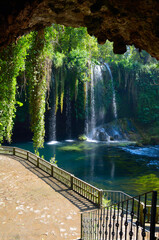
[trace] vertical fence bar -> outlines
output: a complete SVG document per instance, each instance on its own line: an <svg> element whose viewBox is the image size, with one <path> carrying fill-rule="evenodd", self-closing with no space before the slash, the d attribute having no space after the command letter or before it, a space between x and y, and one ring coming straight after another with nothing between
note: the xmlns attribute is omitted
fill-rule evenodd
<svg viewBox="0 0 159 240"><path fill-rule="evenodd" d="M98 192L98 207L101 208L102 207L102 203L103 191L101 188Z"/></svg>
<svg viewBox="0 0 159 240"><path fill-rule="evenodd" d="M112 240L114 240L115 234L115 221L116 217L115 213L116 209L115 208L115 204L114 206L113 219L113 223L112 236Z"/></svg>
<svg viewBox="0 0 159 240"><path fill-rule="evenodd" d="M155 229L156 215L156 211L157 197L157 193L158 192L154 191L152 193L152 197L151 212L151 217L150 232L150 240L155 240Z"/></svg>
<svg viewBox="0 0 159 240"><path fill-rule="evenodd" d="M120 203L118 203L117 206L117 215L116 228L116 240L118 240L118 236L119 224L119 213Z"/></svg>
<svg viewBox="0 0 159 240"><path fill-rule="evenodd" d="M16 151L15 146L13 149L13 155L15 155Z"/></svg>
<svg viewBox="0 0 159 240"><path fill-rule="evenodd" d="M123 224L124 212L124 208L123 210L124 206L124 204L122 201L121 205L121 209L120 220L120 230L119 234L120 236L120 240L122 240L123 236ZM120 204L120 203L119 202L119 204Z"/></svg>
<svg viewBox="0 0 159 240"><path fill-rule="evenodd" d="M96 238L97 234L97 210L95 213L95 240L98 238Z"/></svg>
<svg viewBox="0 0 159 240"><path fill-rule="evenodd" d="M107 239L111 240L111 234L112 222L111 223L112 219L112 207L110 207L110 211L109 220L109 226L108 224L109 230L109 238Z"/></svg>
<svg viewBox="0 0 159 240"><path fill-rule="evenodd" d="M127 200L126 203L126 211L125 215L126 213L125 226L125 240L127 240L127 235L128 221L128 206L129 200Z"/></svg>
<svg viewBox="0 0 159 240"><path fill-rule="evenodd" d="M139 222L140 220L140 225L143 226L144 222L143 210L144 208L143 203L140 202L140 217Z"/></svg>
<svg viewBox="0 0 159 240"><path fill-rule="evenodd" d="M100 238L98 239L101 239L102 233L102 209L100 209L100 217L99 221L100 225L99 232L99 236Z"/></svg>
<svg viewBox="0 0 159 240"><path fill-rule="evenodd" d="M70 181L71 185L70 187L73 191L73 181L74 175L71 174L70 177Z"/></svg>
<svg viewBox="0 0 159 240"><path fill-rule="evenodd" d="M102 240L105 240L105 218L106 214L105 211L105 207L103 210L103 219L102 228L103 226L102 233Z"/></svg>
<svg viewBox="0 0 159 240"><path fill-rule="evenodd" d="M138 240L139 227L140 223L140 216L139 218L140 212L140 195L139 197L138 204L137 208L138 206L137 211L137 216L136 227L137 225L136 234L136 240Z"/></svg>
<svg viewBox="0 0 159 240"><path fill-rule="evenodd" d="M142 233L143 240L145 239L146 235L146 231L144 230L146 230L145 226L146 216L146 208L147 198L147 194L145 194L144 197L144 203L143 216L143 220Z"/></svg>
<svg viewBox="0 0 159 240"><path fill-rule="evenodd" d="M81 212L81 240L83 239L83 233L82 235L83 226L82 228L83 222L82 223L83 220L83 216Z"/></svg>
<svg viewBox="0 0 159 240"><path fill-rule="evenodd" d="M156 223L158 223L159 211L159 206L156 206ZM151 209L150 210L151 212Z"/></svg>
<svg viewBox="0 0 159 240"><path fill-rule="evenodd" d="M39 157L37 157L37 166L39 169Z"/></svg>
<svg viewBox="0 0 159 240"><path fill-rule="evenodd" d="M134 210L134 197L132 200L132 206L130 215L131 217L130 231L129 233L130 237L130 240L132 240L133 236L133 224Z"/></svg>
<svg viewBox="0 0 159 240"><path fill-rule="evenodd" d="M27 150L27 160L29 160L29 152Z"/></svg>
<svg viewBox="0 0 159 240"><path fill-rule="evenodd" d="M99 214L99 209L96 211L98 211L97 216L97 239L99 239L99 223L100 219Z"/></svg>
<svg viewBox="0 0 159 240"><path fill-rule="evenodd" d="M51 165L51 176L54 177L54 167L55 166Z"/></svg>
<svg viewBox="0 0 159 240"><path fill-rule="evenodd" d="M106 211L107 209L106 221L105 234L105 239L107 240L108 234L108 221L109 218L108 215L109 217L108 213L109 209L107 206Z"/></svg>

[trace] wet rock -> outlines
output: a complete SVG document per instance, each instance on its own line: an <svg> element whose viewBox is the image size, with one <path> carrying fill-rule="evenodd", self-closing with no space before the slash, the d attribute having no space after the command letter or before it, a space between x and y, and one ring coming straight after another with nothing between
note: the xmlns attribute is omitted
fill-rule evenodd
<svg viewBox="0 0 159 240"><path fill-rule="evenodd" d="M103 141L110 141L110 137L106 132L104 128L99 128L96 133L96 140Z"/></svg>

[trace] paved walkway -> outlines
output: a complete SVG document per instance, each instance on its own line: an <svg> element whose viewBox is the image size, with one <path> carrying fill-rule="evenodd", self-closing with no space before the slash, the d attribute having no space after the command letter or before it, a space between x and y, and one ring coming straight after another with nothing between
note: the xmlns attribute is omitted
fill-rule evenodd
<svg viewBox="0 0 159 240"><path fill-rule="evenodd" d="M0 155L0 240L55 240L67 239L71 240L80 238L80 211L84 211L89 209L93 209L94 207L91 203L72 191L65 186L48 175L48 174L37 168L30 163L17 157Z"/></svg>

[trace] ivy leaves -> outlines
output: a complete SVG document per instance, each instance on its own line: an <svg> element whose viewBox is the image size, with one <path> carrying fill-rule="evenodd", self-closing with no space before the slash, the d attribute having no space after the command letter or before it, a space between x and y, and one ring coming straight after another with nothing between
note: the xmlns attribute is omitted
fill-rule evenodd
<svg viewBox="0 0 159 240"><path fill-rule="evenodd" d="M45 122L44 118L46 101L45 102L46 96L47 86L46 81L47 71L46 73L47 67L47 61L46 61L49 56L49 55L51 48L45 37L45 32L46 31L42 30L41 31L32 33L32 40L31 45L29 50L29 54L26 63L26 73L29 92L29 109L31 120L31 129L33 133L33 141L34 147L36 150L43 147L44 140L45 134Z"/></svg>
<svg viewBox="0 0 159 240"><path fill-rule="evenodd" d="M27 50L29 46L29 35L25 37L23 37L19 40L17 45L13 44L9 46L0 53L0 142L2 142L6 139L9 143L11 141L12 131L14 123L13 120L15 116L16 110L16 93L17 83L16 79L19 74L19 72L24 70L25 66L25 59L27 54Z"/></svg>

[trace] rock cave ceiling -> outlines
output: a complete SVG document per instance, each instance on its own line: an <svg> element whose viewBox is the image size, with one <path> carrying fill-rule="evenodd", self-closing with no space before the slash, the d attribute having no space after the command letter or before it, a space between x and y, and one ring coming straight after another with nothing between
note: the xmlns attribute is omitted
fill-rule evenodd
<svg viewBox="0 0 159 240"><path fill-rule="evenodd" d="M103 45L107 39L113 42L114 53L123 54L126 50L126 45L135 45L135 47L148 52L154 57L159 60L159 0L79 0L23 0L25 1L17 0L0 0L0 48L1 48L16 40L20 36L32 30L38 30L53 23L62 24L66 26L78 27L82 26L87 27L89 34L97 37L99 43Z"/></svg>

